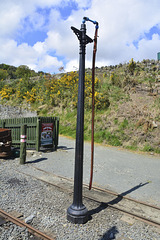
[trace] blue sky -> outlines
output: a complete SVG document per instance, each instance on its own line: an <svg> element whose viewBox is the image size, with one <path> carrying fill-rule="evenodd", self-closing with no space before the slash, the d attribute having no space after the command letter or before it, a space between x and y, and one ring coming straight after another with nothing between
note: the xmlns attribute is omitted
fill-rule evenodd
<svg viewBox="0 0 160 240"><path fill-rule="evenodd" d="M19 34L16 37L18 44L25 42L32 46L37 42L39 41L44 42L47 37L47 26L49 23L49 16L52 9L54 9L60 13L60 18L65 21L71 15L72 11L78 11L78 6L76 2L69 1L66 5L63 6L63 5L52 7L54 8L37 8L36 11L41 17L41 14L44 18L44 27L43 25L41 29L38 28L36 31L35 26L35 25L28 16L24 19L23 28L23 33ZM30 31L25 31L26 28L30 29L28 30ZM37 21L38 23L38 19L37 17Z"/></svg>
<svg viewBox="0 0 160 240"><path fill-rule="evenodd" d="M66 71L75 70L79 65L78 61L79 45L76 37L71 30L70 26L80 27L83 17L86 16L99 22L99 32L97 58L96 65L98 67L117 64L127 62L132 58L137 61L145 59L157 59L157 52L160 52L160 13L159 15L160 4L159 0L77 0L25 0L21 1L17 0L6 0L0 2L0 48L1 46L0 62L17 66L24 64L37 71L41 71L53 73L57 73L59 68L63 66ZM92 50L93 44L87 44L86 67L91 67ZM94 36L94 25L87 21L87 33L92 39Z"/></svg>
<svg viewBox="0 0 160 240"><path fill-rule="evenodd" d="M151 28L150 28L148 32L144 32L142 36L141 36L136 40L133 41L133 45L137 48L135 49L138 49L138 46L139 42L143 39L147 39L145 40L151 41L154 34L155 36L156 34L160 36L160 29L158 25L156 25L154 26Z"/></svg>

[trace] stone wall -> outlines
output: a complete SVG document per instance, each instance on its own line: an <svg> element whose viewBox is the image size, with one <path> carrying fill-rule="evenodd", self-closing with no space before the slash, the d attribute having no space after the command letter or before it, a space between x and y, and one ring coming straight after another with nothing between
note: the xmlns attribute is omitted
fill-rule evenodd
<svg viewBox="0 0 160 240"><path fill-rule="evenodd" d="M17 107L6 105L0 105L0 119L14 118L27 117L35 117L37 116L37 112L33 112L29 110L20 108L21 107Z"/></svg>

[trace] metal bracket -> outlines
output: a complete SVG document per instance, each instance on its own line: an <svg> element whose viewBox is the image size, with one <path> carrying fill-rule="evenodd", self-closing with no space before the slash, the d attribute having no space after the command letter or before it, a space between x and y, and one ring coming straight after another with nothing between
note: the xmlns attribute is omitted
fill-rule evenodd
<svg viewBox="0 0 160 240"><path fill-rule="evenodd" d="M82 41L82 31L72 26L71 28L77 37L80 42ZM90 36L85 35L85 45L89 43L92 43L93 41L94 40L89 37Z"/></svg>

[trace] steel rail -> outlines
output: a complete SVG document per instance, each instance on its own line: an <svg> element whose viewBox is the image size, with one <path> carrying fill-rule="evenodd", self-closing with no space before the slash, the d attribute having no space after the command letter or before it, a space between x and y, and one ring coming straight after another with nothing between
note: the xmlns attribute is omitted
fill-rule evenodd
<svg viewBox="0 0 160 240"><path fill-rule="evenodd" d="M105 206L108 207L115 209L113 210L117 210L128 215L129 216L133 217L138 220L143 221L145 223L149 224L153 226L155 226L159 228L160 228L160 224L152 220L148 220L147 218L140 216L137 215L126 210L120 208L116 206L112 206L114 205L107 203L103 203L107 205ZM94 201L98 203L102 203L101 201L95 200L95 199L84 195L84 197L90 200Z"/></svg>
<svg viewBox="0 0 160 240"><path fill-rule="evenodd" d="M141 201L125 196L122 195L107 189L104 189L100 187L93 186L92 189L95 190L99 190L99 191L108 193L117 197L122 197L124 199L137 203L141 204L145 206L154 208L155 209L160 210L160 207L150 204L149 204L145 202ZM54 176L58 178L64 179L68 181L73 182L73 180L69 178L62 176L51 173L42 169L38 168L34 166L31 166L31 167L36 169L40 171ZM83 182L83 187L84 185L87 189L88 185L89 184L84 183ZM42 180L43 181L48 183L49 182ZM50 183L49 183L49 184L54 185ZM26 174L25 172L24 174ZM29 176L31 176L30 174ZM57 186L56 184L55 186Z"/></svg>
<svg viewBox="0 0 160 240"><path fill-rule="evenodd" d="M124 199L137 203L141 204L145 206L154 208L155 209L160 210L160 207L150 204L147 203L142 201L138 200L125 196L124 196L121 194L116 193L111 191L107 189L103 189L99 187L94 186L93 189L108 193L117 197L122 197ZM87 186L87 184L83 184L86 186Z"/></svg>
<svg viewBox="0 0 160 240"><path fill-rule="evenodd" d="M137 219L143 222L159 228L160 228L160 224L153 220L148 219L142 216L139 216L133 213L116 206L108 203L103 203L107 205L105 206L119 211ZM122 197L120 198L125 199L142 205L159 210L160 210L160 208L154 205L148 204L142 201L140 201L133 199L129 197L124 196L120 194L118 194L109 190L100 188L100 187L93 186L92 189L93 190L97 190L101 192L105 192L109 194L118 197ZM44 180L31 175L27 173L19 172L21 171L15 170L18 172L28 176L31 176L36 179L51 185L57 187L61 189L69 192L70 194L74 192L72 190L72 192L61 186L57 185L58 184L48 182ZM56 177L59 178L66 180L72 183L73 183L73 180L66 177L61 176L57 175L54 174L41 169L34 166L31 167L34 168L40 171ZM83 197L90 200L94 201L98 203L102 203L102 201L96 199L86 195L87 194L83 194ZM87 189L88 188L88 184L84 184L83 182L83 186Z"/></svg>
<svg viewBox="0 0 160 240"><path fill-rule="evenodd" d="M6 219L17 225L22 227L26 227L30 233L34 235L43 239L44 240L54 240L54 239L48 236L37 229L34 228L28 224L17 218L8 213L1 209L0 210L0 215Z"/></svg>

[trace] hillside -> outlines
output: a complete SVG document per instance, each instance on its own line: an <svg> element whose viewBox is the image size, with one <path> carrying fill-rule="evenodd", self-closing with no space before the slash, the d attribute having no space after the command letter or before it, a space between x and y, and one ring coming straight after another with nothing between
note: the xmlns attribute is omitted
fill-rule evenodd
<svg viewBox="0 0 160 240"><path fill-rule="evenodd" d="M95 95L96 106L95 121L95 141L115 146L120 146L128 149L146 151L151 152L156 154L160 154L160 62L153 60L144 60L141 62L134 62L132 58L129 63L122 64L100 68L96 68L96 82L95 86L96 90ZM56 75L40 75L33 78L25 76L19 79L1 80L0 85L1 104L18 105L25 108L28 106L33 110L37 111L38 115L52 115L60 117L60 134L69 135L75 138L77 103L78 72L72 72L70 73L64 73ZM85 139L90 141L91 115L91 69L86 69L85 108Z"/></svg>

